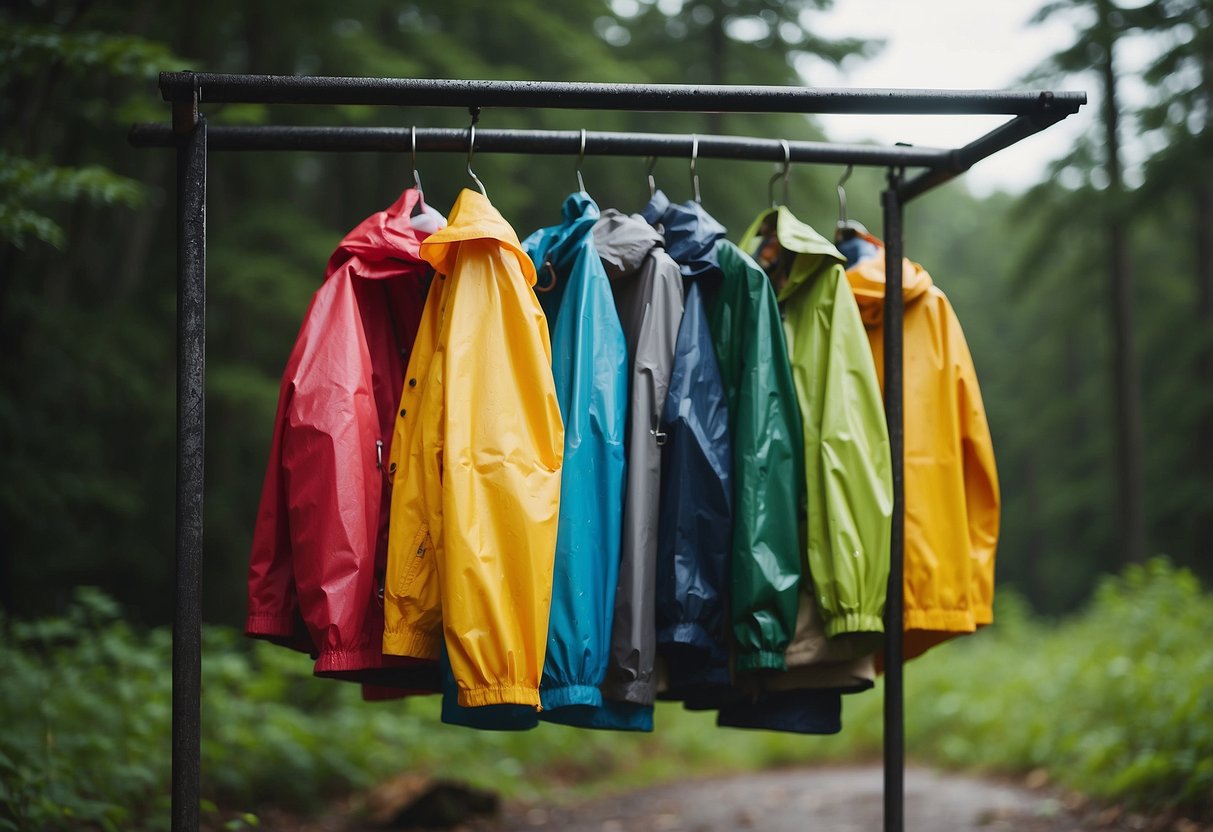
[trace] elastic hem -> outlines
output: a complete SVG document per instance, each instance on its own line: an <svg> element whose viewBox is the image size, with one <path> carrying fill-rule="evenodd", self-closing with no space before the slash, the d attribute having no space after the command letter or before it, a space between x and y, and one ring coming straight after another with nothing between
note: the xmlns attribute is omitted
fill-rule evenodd
<svg viewBox="0 0 1213 832"><path fill-rule="evenodd" d="M600 707L603 702L603 695L596 685L575 684L565 686L549 688L540 687L540 697L543 711L559 708L574 706L583 706Z"/></svg>
<svg viewBox="0 0 1213 832"><path fill-rule="evenodd" d="M623 702L639 705L651 705L655 702L656 693L655 686L652 681L637 681L624 682L605 682L600 688L603 697L608 700Z"/></svg>
<svg viewBox="0 0 1213 832"><path fill-rule="evenodd" d="M826 623L825 631L828 638L847 633L884 633L884 627L882 619L879 615L858 613L850 613L832 618Z"/></svg>
<svg viewBox="0 0 1213 832"><path fill-rule="evenodd" d="M296 618L292 615L255 614L247 616L245 630L246 634L253 637L261 636L288 637L296 635Z"/></svg>
<svg viewBox="0 0 1213 832"><path fill-rule="evenodd" d="M441 632L425 632L408 628L398 631L384 631L382 652L389 655L404 656L436 661L439 657L441 645Z"/></svg>
<svg viewBox="0 0 1213 832"><path fill-rule="evenodd" d="M513 704L534 706L537 710L541 705L540 695L536 687L512 686L510 687L480 688L469 690L460 689L458 693L458 704L462 707L479 707L490 705Z"/></svg>
<svg viewBox="0 0 1213 832"><path fill-rule="evenodd" d="M762 650L754 652L738 653L735 660L735 671L744 671L768 669L777 670L786 670L786 662L783 652Z"/></svg>
<svg viewBox="0 0 1213 832"><path fill-rule="evenodd" d="M368 647L356 649L322 651L315 664L314 672L318 673L331 672L352 671L381 668L385 666L384 657L381 649L377 647Z"/></svg>
<svg viewBox="0 0 1213 832"><path fill-rule="evenodd" d="M969 610L952 610L932 609L930 610L906 610L904 618L904 625L906 630L923 630L958 633L968 633L976 631L976 623L973 612Z"/></svg>

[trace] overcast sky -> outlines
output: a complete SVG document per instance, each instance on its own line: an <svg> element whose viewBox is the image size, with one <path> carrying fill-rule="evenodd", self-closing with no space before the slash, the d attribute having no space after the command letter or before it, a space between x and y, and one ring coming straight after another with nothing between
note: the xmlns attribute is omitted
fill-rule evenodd
<svg viewBox="0 0 1213 832"><path fill-rule="evenodd" d="M873 59L848 61L840 72L817 61L807 61L802 69L810 85L819 86L981 89L1025 88L1020 79L1046 57L1073 42L1072 25L1061 21L1035 26L1026 25L1042 0L836 0L833 10L813 14L811 20L816 31L827 38L855 36L886 40L885 49ZM873 140L883 143L902 141L928 146L949 147L963 144L1004 121L1007 117L883 116L820 116L831 140ZM980 163L965 175L972 190L983 194L997 187L1016 191L1041 179L1046 163L1062 154L1093 113L1090 103L1079 114ZM1090 78L1068 83L1067 88L1086 86L1092 94Z"/></svg>

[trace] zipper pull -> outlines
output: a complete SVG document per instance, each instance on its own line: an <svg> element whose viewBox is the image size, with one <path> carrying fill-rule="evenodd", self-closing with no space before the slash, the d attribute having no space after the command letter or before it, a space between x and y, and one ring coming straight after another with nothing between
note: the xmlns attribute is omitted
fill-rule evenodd
<svg viewBox="0 0 1213 832"><path fill-rule="evenodd" d="M376 463L377 469L383 470L383 450L384 444L382 440L376 440L376 455L377 459Z"/></svg>

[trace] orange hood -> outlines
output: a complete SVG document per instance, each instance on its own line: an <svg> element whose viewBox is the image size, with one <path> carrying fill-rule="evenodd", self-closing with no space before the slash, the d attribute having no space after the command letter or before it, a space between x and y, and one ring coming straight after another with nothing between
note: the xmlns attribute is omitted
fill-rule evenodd
<svg viewBox="0 0 1213 832"><path fill-rule="evenodd" d="M866 327L871 328L882 324L885 292L885 248L883 242L867 233L863 237L876 246L879 251L876 256L860 262L847 270L846 275L859 306L862 319ZM921 265L904 258L902 278L903 290L903 302L907 305L927 292L933 284L931 277Z"/></svg>

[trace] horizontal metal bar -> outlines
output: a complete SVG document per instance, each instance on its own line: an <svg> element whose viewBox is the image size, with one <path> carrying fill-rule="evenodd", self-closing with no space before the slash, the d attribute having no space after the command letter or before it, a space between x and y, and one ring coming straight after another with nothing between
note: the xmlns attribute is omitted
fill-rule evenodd
<svg viewBox="0 0 1213 832"><path fill-rule="evenodd" d="M918 114L999 114L1014 115L1060 111L1071 114L1087 101L1085 92L815 88L784 86L746 86L414 79L346 77L254 75L209 73L167 72L160 75L160 88L166 101L189 99L196 89L203 103L273 103L468 107L508 107L639 111Z"/></svg>
<svg viewBox="0 0 1213 832"><path fill-rule="evenodd" d="M974 164L1066 118L1064 114L1054 114L1046 117L1020 116L1007 122L952 152L953 159L947 164L941 165L920 174L902 185L899 192L903 202L907 202L967 171Z"/></svg>
<svg viewBox="0 0 1213 832"><path fill-rule="evenodd" d="M410 128L390 127L226 126L209 126L208 143L210 150L308 151L362 151L407 152L411 149ZM699 158L743 159L781 162L785 158L780 140L730 136L586 131L585 152L586 156L653 156L690 158L693 141L697 140ZM911 167L932 167L952 162L953 150L897 146L893 147L802 141L788 141L791 162ZM532 130L476 129L476 153L521 153L547 155L577 155L581 148L581 130ZM440 128L416 128L416 148L418 152L467 152L468 131L464 129ZM137 147L172 147L176 141L168 124L136 124L130 131L130 143Z"/></svg>

